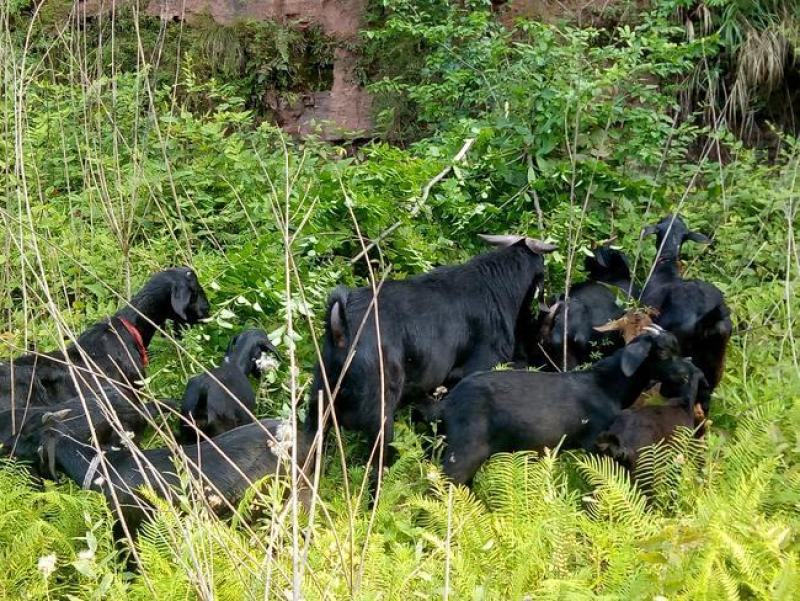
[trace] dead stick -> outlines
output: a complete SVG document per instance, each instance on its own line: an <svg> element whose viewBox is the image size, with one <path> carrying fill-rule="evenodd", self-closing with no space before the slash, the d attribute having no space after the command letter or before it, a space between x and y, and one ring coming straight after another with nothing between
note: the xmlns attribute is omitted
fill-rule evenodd
<svg viewBox="0 0 800 601"><path fill-rule="evenodd" d="M420 198L410 213L412 218L417 215L428 198L432 188L441 181L452 171L453 165L463 160L469 150L475 141L475 138L467 138L459 151L453 158L450 164L443 169L423 187ZM362 258L367 255L369 251L391 234L402 225L403 221L397 221L381 233L376 239L371 242L358 254L349 263L354 264Z"/></svg>

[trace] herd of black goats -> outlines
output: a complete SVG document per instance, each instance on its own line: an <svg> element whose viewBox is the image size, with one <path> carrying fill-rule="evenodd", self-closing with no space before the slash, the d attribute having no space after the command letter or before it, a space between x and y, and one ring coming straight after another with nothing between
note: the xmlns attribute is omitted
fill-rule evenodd
<svg viewBox="0 0 800 601"><path fill-rule="evenodd" d="M656 236L657 259L643 288L635 285L625 255L606 244L584 260L588 278L548 305L543 304L544 256L555 246L522 236L483 236L495 249L459 265L441 267L422 275L357 289L336 288L329 297L321 356L314 377L304 424L254 417L256 396L251 379L278 365L278 352L261 329L245 330L232 339L219 367L190 378L182 401L144 401L139 390L145 375L150 341L169 319L180 329L209 317L209 302L193 270L184 267L157 272L119 312L85 330L65 351L30 352L0 364L0 452L30 462L33 473L55 477L59 469L83 487L101 491L120 517L121 533L133 533L151 509L140 493L143 485L172 502L186 472L200 483L204 500L218 513L230 512L253 483L294 463L303 491L309 488L314 443L332 424L366 434L373 450L372 466L391 464L394 417L399 407L411 403L418 418L442 422L447 444L442 456L443 472L456 483L469 483L481 465L494 453L559 447L607 454L633 468L640 448L670 437L678 426L690 427L701 437L712 392L721 379L732 323L721 291L705 281L682 278L680 256L683 242L711 242L705 235L690 231L679 215L670 215L641 233ZM166 428L168 416L178 417L180 445L140 450L135 441L147 427ZM620 297L636 300L643 309L623 310ZM655 389L663 400L658 404L645 402ZM515 369L492 371L499 364L511 364Z"/></svg>

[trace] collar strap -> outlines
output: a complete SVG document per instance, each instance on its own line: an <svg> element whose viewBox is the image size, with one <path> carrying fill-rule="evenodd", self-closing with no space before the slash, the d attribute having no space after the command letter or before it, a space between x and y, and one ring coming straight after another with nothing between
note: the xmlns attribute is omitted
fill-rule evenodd
<svg viewBox="0 0 800 601"><path fill-rule="evenodd" d="M147 367L149 363L149 359L146 347L145 347L142 336L138 329L128 320L120 317L119 320L125 328L131 335L134 340L136 346L139 353L142 364L143 367Z"/></svg>
<svg viewBox="0 0 800 601"><path fill-rule="evenodd" d="M93 482L94 477L98 469L100 462L102 458L102 452L98 452L93 458L90 463L82 483L82 489L90 489Z"/></svg>

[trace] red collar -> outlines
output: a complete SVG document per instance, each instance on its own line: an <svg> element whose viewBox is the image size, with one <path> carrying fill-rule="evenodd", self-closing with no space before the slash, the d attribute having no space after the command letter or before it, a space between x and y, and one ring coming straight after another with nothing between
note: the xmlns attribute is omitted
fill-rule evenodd
<svg viewBox="0 0 800 601"><path fill-rule="evenodd" d="M126 319L120 317L119 319L122 324L131 335L133 338L141 359L143 367L147 367L149 362L147 350L144 344L142 336L138 329L130 322Z"/></svg>

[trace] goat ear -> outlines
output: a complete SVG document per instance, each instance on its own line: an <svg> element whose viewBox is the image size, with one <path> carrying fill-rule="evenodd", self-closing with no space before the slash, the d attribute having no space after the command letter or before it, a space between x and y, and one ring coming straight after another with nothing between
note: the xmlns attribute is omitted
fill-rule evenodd
<svg viewBox="0 0 800 601"><path fill-rule="evenodd" d="M648 338L635 340L626 346L623 350L621 365L622 372L626 377L630 377L639 369L641 365L647 358L650 352L652 345L652 341Z"/></svg>
<svg viewBox="0 0 800 601"><path fill-rule="evenodd" d="M331 307L330 324L331 332L335 346L339 348L346 348L347 342L345 328L345 321L343 313L343 308L340 302L336 301Z"/></svg>
<svg viewBox="0 0 800 601"><path fill-rule="evenodd" d="M707 244L711 244L712 240L707 236L703 234L698 232L690 231L685 238L688 240L696 243Z"/></svg>
<svg viewBox="0 0 800 601"><path fill-rule="evenodd" d="M230 341L226 351L226 355L230 355L238 342L239 336L237 333Z"/></svg>
<svg viewBox="0 0 800 601"><path fill-rule="evenodd" d="M178 317L185 321L189 319L186 312L189 306L191 298L191 292L187 280L184 278L173 283L171 293L171 305L174 312Z"/></svg>
<svg viewBox="0 0 800 601"><path fill-rule="evenodd" d="M531 238L525 238L525 242L529 249L535 253L539 254L543 254L552 252L557 250L557 246L552 244L547 243L537 239Z"/></svg>
<svg viewBox="0 0 800 601"><path fill-rule="evenodd" d="M650 225L642 229L641 236L643 238L657 233L658 229L658 225Z"/></svg>
<svg viewBox="0 0 800 601"><path fill-rule="evenodd" d="M513 245L520 241L524 237L515 235L497 235L479 234L479 237L490 245L501 248Z"/></svg>
<svg viewBox="0 0 800 601"><path fill-rule="evenodd" d="M617 435L607 431L599 434L594 445L599 452L608 454L612 456L615 454L620 445L620 442Z"/></svg>

